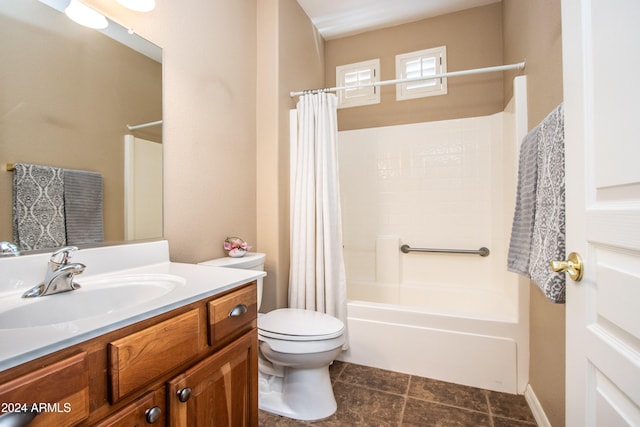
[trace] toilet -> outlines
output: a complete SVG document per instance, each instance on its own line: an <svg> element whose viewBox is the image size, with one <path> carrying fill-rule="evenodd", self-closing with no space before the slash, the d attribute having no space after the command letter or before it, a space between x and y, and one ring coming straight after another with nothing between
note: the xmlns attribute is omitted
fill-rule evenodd
<svg viewBox="0 0 640 427"><path fill-rule="evenodd" d="M329 374L329 366L341 352L345 342L343 321L323 313L301 309L284 308L258 315L259 366L259 408L264 411L294 419L306 421L318 420L331 416L337 408ZM240 258L227 257L199 263L211 266L260 270L264 269L265 254L251 252ZM262 277L258 281L258 309L262 300Z"/></svg>

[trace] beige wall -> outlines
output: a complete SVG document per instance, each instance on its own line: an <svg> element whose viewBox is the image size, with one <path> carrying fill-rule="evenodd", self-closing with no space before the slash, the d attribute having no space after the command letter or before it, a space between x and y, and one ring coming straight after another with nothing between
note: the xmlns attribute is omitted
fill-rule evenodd
<svg viewBox="0 0 640 427"><path fill-rule="evenodd" d="M257 174L257 221L259 250L267 254L265 287L261 312L287 305L289 262L289 110L295 107L297 99L289 96L290 91L302 88L322 86L324 79L324 42L296 0L260 0L258 8L258 65L257 128L258 153Z"/></svg>
<svg viewBox="0 0 640 427"><path fill-rule="evenodd" d="M126 125L158 120L162 118L162 65L95 31L79 26L51 8L34 0L10 5L12 16L21 17L16 20L0 13L0 56L2 60L0 108L0 164L19 162L99 172L103 175L105 241L120 241L124 239L124 135L128 132ZM11 207L13 174L0 170L0 199L3 203L0 224L0 240L12 240ZM156 132L145 137L161 142L161 133ZM28 16L29 23L23 21Z"/></svg>
<svg viewBox="0 0 640 427"><path fill-rule="evenodd" d="M500 2L490 5L348 37L326 41L326 86L335 86L335 66L379 58L381 63L381 80L395 80L395 55L445 45L447 50L447 71L455 71L499 65L503 65L502 44L502 11ZM381 86L381 103L369 106L341 109L338 114L339 130L346 130L486 115L503 111L503 85L501 73L449 78L447 95L400 101L395 101L395 86Z"/></svg>
<svg viewBox="0 0 640 427"><path fill-rule="evenodd" d="M221 246L227 235L241 236L253 246L257 246L256 213L256 0L213 1L209 0L194 0L187 2L159 1L154 11L146 13L128 11L112 0L87 0L90 4L163 48L164 86L164 224L165 237L169 240L172 261L195 262L225 255Z"/></svg>
<svg viewBox="0 0 640 427"><path fill-rule="evenodd" d="M528 87L528 116L530 129L536 125L563 100L560 0L523 1L517 0L503 0L504 34L504 54L506 62L514 62L526 58L527 63L525 71ZM553 427L564 426L565 405L565 306L552 303L546 299L535 285L531 285L530 292L530 383ZM511 97L510 75L505 80L505 101Z"/></svg>

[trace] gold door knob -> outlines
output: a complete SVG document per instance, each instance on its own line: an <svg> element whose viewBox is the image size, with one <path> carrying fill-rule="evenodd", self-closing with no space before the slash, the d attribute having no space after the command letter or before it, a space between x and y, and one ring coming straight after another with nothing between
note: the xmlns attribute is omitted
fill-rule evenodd
<svg viewBox="0 0 640 427"><path fill-rule="evenodd" d="M580 281L583 275L583 262L581 257L577 252L571 252L566 260L555 260L550 262L551 269L555 272L567 272L572 280L576 281Z"/></svg>

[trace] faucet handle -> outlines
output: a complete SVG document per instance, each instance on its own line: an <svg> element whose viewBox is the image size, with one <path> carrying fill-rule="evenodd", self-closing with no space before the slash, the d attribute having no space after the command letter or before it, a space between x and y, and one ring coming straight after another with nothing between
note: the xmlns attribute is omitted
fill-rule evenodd
<svg viewBox="0 0 640 427"><path fill-rule="evenodd" d="M50 262L59 266L66 265L71 257L73 252L77 251L79 247L73 246L66 246L58 249L53 252L50 258Z"/></svg>
<svg viewBox="0 0 640 427"><path fill-rule="evenodd" d="M16 256L20 255L20 251L17 245L7 241L3 241L1 242L0 243L0 257L11 256Z"/></svg>

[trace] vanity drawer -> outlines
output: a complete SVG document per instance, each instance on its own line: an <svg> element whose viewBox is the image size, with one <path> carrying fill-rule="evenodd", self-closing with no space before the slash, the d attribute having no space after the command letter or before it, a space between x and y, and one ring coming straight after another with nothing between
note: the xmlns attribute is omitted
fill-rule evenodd
<svg viewBox="0 0 640 427"><path fill-rule="evenodd" d="M109 343L108 347L109 355L109 361L108 365L111 401L115 402L129 393L147 384L163 374L191 359L199 353L201 333L199 310L195 309L145 329Z"/></svg>
<svg viewBox="0 0 640 427"><path fill-rule="evenodd" d="M165 426L166 415L164 390L150 392L97 424L93 427L133 427L151 425L157 427L161 427Z"/></svg>
<svg viewBox="0 0 640 427"><path fill-rule="evenodd" d="M254 281L250 286L242 288L224 296L208 302L208 331L209 345L213 345L246 330L256 326L257 312L257 287Z"/></svg>
<svg viewBox="0 0 640 427"><path fill-rule="evenodd" d="M0 385L0 401L3 405L2 412L10 412L38 408L39 413L29 425L34 427L41 426L58 426L62 427L75 425L89 416L89 397L88 370L86 358L86 353L83 352ZM37 396L36 401L33 396Z"/></svg>

